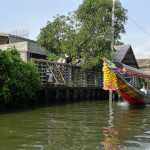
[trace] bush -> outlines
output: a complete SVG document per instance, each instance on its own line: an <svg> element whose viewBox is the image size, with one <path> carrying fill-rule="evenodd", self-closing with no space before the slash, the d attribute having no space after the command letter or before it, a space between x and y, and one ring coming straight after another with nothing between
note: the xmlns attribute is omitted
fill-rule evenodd
<svg viewBox="0 0 150 150"><path fill-rule="evenodd" d="M19 53L14 46L13 48L8 48L8 49L4 51L0 50L0 103L11 106L9 105L17 105L26 102L28 102L34 99L36 95L36 91L40 89L41 85L41 83L38 70L37 69L33 62L25 62L20 58L20 54Z"/></svg>

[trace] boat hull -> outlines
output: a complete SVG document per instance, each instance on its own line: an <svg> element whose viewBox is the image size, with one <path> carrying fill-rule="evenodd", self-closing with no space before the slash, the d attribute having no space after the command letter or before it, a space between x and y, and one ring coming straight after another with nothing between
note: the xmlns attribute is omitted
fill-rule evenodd
<svg viewBox="0 0 150 150"><path fill-rule="evenodd" d="M117 80L119 88L121 98L125 101L127 101L132 104L150 104L150 96L147 95L142 92L131 84L125 80L123 76L119 73L117 73Z"/></svg>

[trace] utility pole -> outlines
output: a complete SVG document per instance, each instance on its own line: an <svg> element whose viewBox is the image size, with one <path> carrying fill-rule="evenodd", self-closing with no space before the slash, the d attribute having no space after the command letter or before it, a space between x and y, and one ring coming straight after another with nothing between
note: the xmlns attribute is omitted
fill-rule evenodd
<svg viewBox="0 0 150 150"><path fill-rule="evenodd" d="M114 13L115 9L115 0L112 0L112 17L111 30L111 34L112 32L111 37L111 50L113 54L114 51L114 25L115 17Z"/></svg>
<svg viewBox="0 0 150 150"><path fill-rule="evenodd" d="M111 34L112 32L111 37L111 49L113 55L114 49L114 21L115 17L114 13L115 7L115 0L112 0L112 17L111 30ZM113 93L111 89L109 92L109 102L111 105L113 97Z"/></svg>

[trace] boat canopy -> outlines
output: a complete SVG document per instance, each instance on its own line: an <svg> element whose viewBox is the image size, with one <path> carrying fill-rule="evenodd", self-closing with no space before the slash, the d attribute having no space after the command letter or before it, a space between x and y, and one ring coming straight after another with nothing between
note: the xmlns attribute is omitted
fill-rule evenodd
<svg viewBox="0 0 150 150"><path fill-rule="evenodd" d="M134 68L127 65L123 64L124 68L125 68L126 72L127 75L136 76L145 78L150 79L150 73L145 71Z"/></svg>

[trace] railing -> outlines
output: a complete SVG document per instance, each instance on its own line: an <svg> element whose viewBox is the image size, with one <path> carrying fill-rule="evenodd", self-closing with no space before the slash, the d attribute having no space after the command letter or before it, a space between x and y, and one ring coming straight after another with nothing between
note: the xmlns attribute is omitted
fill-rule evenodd
<svg viewBox="0 0 150 150"><path fill-rule="evenodd" d="M102 72L100 67L99 70L83 70L81 67L73 65L66 64L49 61L40 59L31 59L35 62L36 66L40 72L40 77L42 82L44 86L55 86L76 87L101 87L102 85Z"/></svg>

